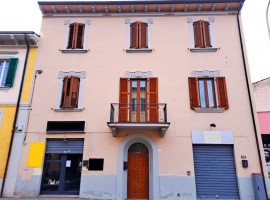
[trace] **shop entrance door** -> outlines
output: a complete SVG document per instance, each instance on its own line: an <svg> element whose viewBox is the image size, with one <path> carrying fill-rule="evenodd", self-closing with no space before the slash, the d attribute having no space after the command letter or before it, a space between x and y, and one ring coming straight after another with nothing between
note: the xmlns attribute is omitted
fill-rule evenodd
<svg viewBox="0 0 270 200"><path fill-rule="evenodd" d="M52 154L46 154L45 157L44 165L42 182L41 189L41 194L58 194L75 195L79 195L80 183L81 174L82 160L82 154L56 154L50 153Z"/></svg>

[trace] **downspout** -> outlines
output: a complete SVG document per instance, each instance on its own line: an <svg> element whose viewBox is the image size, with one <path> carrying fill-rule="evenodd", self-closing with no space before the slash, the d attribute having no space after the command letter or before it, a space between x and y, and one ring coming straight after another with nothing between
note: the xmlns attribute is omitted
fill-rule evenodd
<svg viewBox="0 0 270 200"><path fill-rule="evenodd" d="M16 123L19 111L20 103L23 87L26 70L28 60L29 52L30 49L29 44L26 37L27 34L24 34L24 37L27 47L26 55L24 65L21 81L18 97L17 102L15 114L13 124L11 138L9 147L7 160L6 165L6 167L4 173L3 181L1 189L0 197L2 197L3 192L8 168L11 151L12 144L16 128Z"/></svg>
<svg viewBox="0 0 270 200"><path fill-rule="evenodd" d="M259 146L259 142L257 132L255 118L254 114L252 101L250 89L249 84L248 74L246 66L246 60L244 52L242 36L241 32L241 28L239 18L241 8L240 8L237 14L237 19L239 35L241 48L242 57L244 68L246 83L248 91L249 103L252 116L253 127L255 135L256 142L258 155L260 164L260 169L262 174L264 187L266 196L266 199L268 199L267 197L267 193L265 180L263 168L262 162L261 153Z"/></svg>

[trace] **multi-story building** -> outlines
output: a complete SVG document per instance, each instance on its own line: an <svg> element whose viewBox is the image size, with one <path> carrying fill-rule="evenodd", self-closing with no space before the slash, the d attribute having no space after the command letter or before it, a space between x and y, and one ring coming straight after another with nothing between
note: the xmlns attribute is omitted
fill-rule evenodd
<svg viewBox="0 0 270 200"><path fill-rule="evenodd" d="M265 156L267 164L268 172L269 177L270 175L270 122L270 78L267 78L256 82L252 84L253 86L253 90L256 107L260 129L261 137L264 148Z"/></svg>
<svg viewBox="0 0 270 200"><path fill-rule="evenodd" d="M149 0L141 1L38 2L43 15L41 30L41 38L36 66L44 72L36 79L33 99L27 131L23 145L19 170L16 180L14 196L62 195L78 195L83 198L98 199L182 199L186 200L205 199L231 199L254 200L258 191L253 189L252 173L262 173L267 175L266 166L262 163L263 151L262 145L257 136L256 122L250 96L250 85L243 43L240 13L244 0L201 0L173 1ZM263 184L260 191L264 192Z"/></svg>
<svg viewBox="0 0 270 200"><path fill-rule="evenodd" d="M37 47L39 36L33 32L24 32L12 31L10 32L0 32L0 183L1 195L5 184L6 185L12 184L15 185L16 176L20 158L20 151L22 148L23 139L25 135L31 99L33 74ZM13 173L7 173L7 165L8 161L11 164L9 166ZM11 153L11 144L13 140L13 149L16 152Z"/></svg>

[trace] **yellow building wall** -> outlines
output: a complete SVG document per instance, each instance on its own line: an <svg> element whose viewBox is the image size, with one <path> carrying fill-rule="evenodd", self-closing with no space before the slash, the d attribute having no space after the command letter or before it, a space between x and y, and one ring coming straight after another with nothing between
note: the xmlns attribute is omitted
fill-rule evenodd
<svg viewBox="0 0 270 200"><path fill-rule="evenodd" d="M0 128L0 171L0 179L2 179L4 175L8 153L9 148L10 144L12 129L16 107L15 105L0 105L0 110L3 111L2 122Z"/></svg>
<svg viewBox="0 0 270 200"><path fill-rule="evenodd" d="M16 105L12 104L14 105L0 105L0 111L3 111L2 122L0 126L0 179L3 179L7 163L7 158L10 145L11 141L12 127L13 126L16 109ZM31 93L33 77L35 58L36 58L37 50L36 48L31 48L29 54L26 71L24 85L21 98L21 103L29 103ZM15 80L22 82L21 81L21 77L20 77ZM16 74L17 76L21 76L21 74ZM14 99L14 102L17 102L17 99Z"/></svg>
<svg viewBox="0 0 270 200"><path fill-rule="evenodd" d="M28 103L31 93L31 88L33 77L34 68L35 60L37 52L37 48L31 48L29 54L28 62L27 66L27 70L25 76L24 86L22 94L21 103Z"/></svg>

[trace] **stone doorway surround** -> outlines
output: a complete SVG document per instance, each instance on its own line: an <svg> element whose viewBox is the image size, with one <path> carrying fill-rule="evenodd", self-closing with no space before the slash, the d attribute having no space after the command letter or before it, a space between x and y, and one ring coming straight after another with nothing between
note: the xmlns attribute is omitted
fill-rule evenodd
<svg viewBox="0 0 270 200"><path fill-rule="evenodd" d="M117 194L117 200L120 200L127 199L127 170L124 170L124 162L127 162L128 158L128 150L131 145L138 142L144 144L148 148L149 152L149 199L160 199L159 196L159 187L158 166L158 150L157 145L149 136L139 133L138 133L126 136L120 144L119 149L118 158L117 179L117 186L116 190Z"/></svg>

